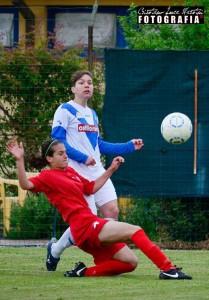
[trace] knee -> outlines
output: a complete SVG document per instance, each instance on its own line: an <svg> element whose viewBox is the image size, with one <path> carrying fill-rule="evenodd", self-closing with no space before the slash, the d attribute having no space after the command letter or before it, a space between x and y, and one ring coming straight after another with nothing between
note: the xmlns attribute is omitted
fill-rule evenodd
<svg viewBox="0 0 209 300"><path fill-rule="evenodd" d="M117 205L117 203L113 203L109 202L111 203L107 203L99 208L104 218L109 218L117 220L118 218L119 213L119 209Z"/></svg>
<svg viewBox="0 0 209 300"><path fill-rule="evenodd" d="M131 260L128 262L132 265L133 269L134 271L138 265L138 258L135 256L133 256Z"/></svg>
<svg viewBox="0 0 209 300"><path fill-rule="evenodd" d="M132 270L133 270L137 267L138 263L138 258L133 251L129 249L129 254L127 251L126 256L125 258L124 256L125 261L131 265L132 266Z"/></svg>

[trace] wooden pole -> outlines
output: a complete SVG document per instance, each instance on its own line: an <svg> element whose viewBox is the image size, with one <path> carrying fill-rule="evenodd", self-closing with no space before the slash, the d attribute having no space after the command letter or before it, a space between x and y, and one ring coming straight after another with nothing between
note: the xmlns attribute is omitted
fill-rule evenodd
<svg viewBox="0 0 209 300"><path fill-rule="evenodd" d="M198 122L197 118L198 108L198 71L199 70L195 69L194 74L194 151L193 168L193 174L196 175L197 173L197 132Z"/></svg>
<svg viewBox="0 0 209 300"><path fill-rule="evenodd" d="M88 27L88 69L91 73L93 70L93 26L91 25L89 26Z"/></svg>
<svg viewBox="0 0 209 300"><path fill-rule="evenodd" d="M91 16L90 23L88 27L88 69L91 73L93 70L93 30L96 16L98 8L98 4L97 0L95 0L92 11Z"/></svg>

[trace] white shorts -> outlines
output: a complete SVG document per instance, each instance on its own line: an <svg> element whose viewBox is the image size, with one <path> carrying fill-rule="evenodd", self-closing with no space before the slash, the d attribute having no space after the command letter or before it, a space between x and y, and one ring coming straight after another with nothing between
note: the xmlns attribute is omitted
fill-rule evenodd
<svg viewBox="0 0 209 300"><path fill-rule="evenodd" d="M96 207L99 208L110 201L117 200L117 195L111 179L108 179L101 189L93 195L89 196L85 196L89 206L94 214L95 214L95 210L94 205L92 201L92 197L96 204ZM100 162L94 166L87 166L83 164L77 162L73 160L69 160L69 165L73 168L81 175L89 180L94 180L98 178L100 176L106 171Z"/></svg>
<svg viewBox="0 0 209 300"><path fill-rule="evenodd" d="M97 215L97 207L96 207L94 195L86 196L85 194L84 197L85 198L87 202L89 207L91 210L93 214Z"/></svg>
<svg viewBox="0 0 209 300"><path fill-rule="evenodd" d="M111 201L116 200L117 200L117 195L115 189L111 180L109 178L105 184L104 184L102 188L100 188L94 195L93 194L96 205L98 208Z"/></svg>

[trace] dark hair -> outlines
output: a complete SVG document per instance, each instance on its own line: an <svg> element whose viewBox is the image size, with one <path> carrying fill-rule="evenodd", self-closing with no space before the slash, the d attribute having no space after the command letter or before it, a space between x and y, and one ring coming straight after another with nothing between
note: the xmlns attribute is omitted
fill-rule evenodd
<svg viewBox="0 0 209 300"><path fill-rule="evenodd" d="M37 169L40 170L47 165L48 165L48 162L46 158L48 156L52 157L54 152L54 150L53 146L54 146L61 143L59 140L54 139L50 139L42 143L41 147L41 151L37 153L36 154L31 156L30 163L30 164L32 167Z"/></svg>
<svg viewBox="0 0 209 300"><path fill-rule="evenodd" d="M92 80L93 76L92 73L86 70L80 70L75 72L74 72L71 77L71 82L72 86L74 86L76 82L77 81L84 75L89 75L91 78Z"/></svg>

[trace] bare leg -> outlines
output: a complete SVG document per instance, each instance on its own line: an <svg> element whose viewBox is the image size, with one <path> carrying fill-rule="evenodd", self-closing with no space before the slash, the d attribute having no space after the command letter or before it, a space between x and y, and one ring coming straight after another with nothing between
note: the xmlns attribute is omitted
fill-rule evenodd
<svg viewBox="0 0 209 300"><path fill-rule="evenodd" d="M141 227L122 222L112 221L110 221L106 223L102 229L99 234L99 239L100 241L105 243L120 242L129 242L131 241L131 237L134 233L140 229L141 229Z"/></svg>
<svg viewBox="0 0 209 300"><path fill-rule="evenodd" d="M99 240L104 243L116 242L120 242L124 241L125 242L132 241L138 249L139 249L161 270L168 270L174 266L168 257L161 251L159 247L152 242L140 227L126 223L114 221L108 221L103 227L99 234Z"/></svg>
<svg viewBox="0 0 209 300"><path fill-rule="evenodd" d="M111 201L110 201L100 207L99 206L99 210L104 218L107 218L117 220L118 218L119 210L117 200L113 200Z"/></svg>
<svg viewBox="0 0 209 300"><path fill-rule="evenodd" d="M131 249L126 245L126 246L119 250L118 252L114 254L113 259L120 260L118 261L126 262L132 264L134 268L136 268L138 263L138 259L137 257Z"/></svg>

